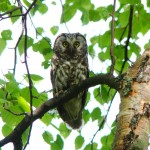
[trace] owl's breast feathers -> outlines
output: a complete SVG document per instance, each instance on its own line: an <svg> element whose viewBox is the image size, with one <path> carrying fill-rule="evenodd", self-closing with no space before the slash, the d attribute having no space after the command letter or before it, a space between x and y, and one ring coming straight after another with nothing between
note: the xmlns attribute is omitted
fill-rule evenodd
<svg viewBox="0 0 150 150"><path fill-rule="evenodd" d="M68 89L70 87L75 84L77 84L81 81L87 78L88 78L88 63L87 56L83 57L79 59L66 60L61 58L62 59L58 58L55 54L52 59L52 65L51 78L53 86L54 94L54 96L57 96ZM82 120L82 111L84 107L86 98L86 92L88 91L84 91L77 95L77 96L66 103L58 107L57 109L62 119L66 122L73 128L78 128L81 126Z"/></svg>

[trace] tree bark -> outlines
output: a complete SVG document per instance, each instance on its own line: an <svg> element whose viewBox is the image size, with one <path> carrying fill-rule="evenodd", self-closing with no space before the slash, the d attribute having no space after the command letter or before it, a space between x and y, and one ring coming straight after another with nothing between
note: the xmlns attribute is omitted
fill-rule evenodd
<svg viewBox="0 0 150 150"><path fill-rule="evenodd" d="M150 48L148 48L143 54L134 64L127 72L123 77L121 87L119 91L121 99L120 110L120 111L117 117L117 123L115 137L114 142L112 148L112 150L147 150L148 148L150 128L150 119L149 121L150 115Z"/></svg>

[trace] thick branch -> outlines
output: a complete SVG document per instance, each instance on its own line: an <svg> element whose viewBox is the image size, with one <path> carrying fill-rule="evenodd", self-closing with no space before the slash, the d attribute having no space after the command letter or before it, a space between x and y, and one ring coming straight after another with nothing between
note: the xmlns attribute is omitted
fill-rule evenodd
<svg viewBox="0 0 150 150"><path fill-rule="evenodd" d="M53 109L58 106L68 101L75 96L80 93L80 92L85 90L89 88L90 87L95 86L99 84L105 84L111 87L112 88L118 89L119 85L119 81L118 83L116 79L110 75L106 74L100 74L98 75L94 76L96 77L89 78L83 81L79 84L72 87L63 94L61 96L52 98L45 102L36 109L33 113L33 115L29 114L25 116L23 120L18 124L11 134L10 134L2 140L0 142L0 147L1 147L6 144L10 142L14 142L14 140L18 137L20 137L23 133L36 119L40 118L47 112L52 109Z"/></svg>

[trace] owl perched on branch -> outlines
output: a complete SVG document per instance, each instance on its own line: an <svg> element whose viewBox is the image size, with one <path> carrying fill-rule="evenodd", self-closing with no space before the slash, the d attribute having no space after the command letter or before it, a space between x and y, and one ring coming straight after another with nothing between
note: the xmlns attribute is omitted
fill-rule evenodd
<svg viewBox="0 0 150 150"><path fill-rule="evenodd" d="M53 89L53 94L54 96L58 96L62 93L64 92L72 86L89 77L88 63L87 50L87 45L85 37L79 33L75 33L71 34L67 33L61 33L56 39L54 45L54 54L51 61L52 65L51 74L51 78ZM87 91L84 91L77 95L72 99L64 104L60 105L57 109L59 114L62 119L74 129L76 129L80 127L82 123L82 112L85 105Z"/></svg>

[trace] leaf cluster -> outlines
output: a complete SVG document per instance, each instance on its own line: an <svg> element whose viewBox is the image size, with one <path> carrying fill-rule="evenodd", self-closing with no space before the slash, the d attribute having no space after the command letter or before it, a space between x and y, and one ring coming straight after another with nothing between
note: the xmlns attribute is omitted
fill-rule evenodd
<svg viewBox="0 0 150 150"><path fill-rule="evenodd" d="M138 42L140 35L144 36L148 33L150 26L148 22L150 15L149 11L146 10L150 8L150 0L147 0L146 6L139 0L130 1L132 0L118 0L118 6L115 11L114 34L114 57L116 62L114 68L114 74L117 75L124 73L131 64L133 57L134 59L140 55L141 51L141 46ZM111 29L112 20L111 20L113 8L113 3L106 6L97 5L90 0L66 0L62 7L63 9L60 18L60 25L52 25L49 29L49 35L56 35L59 31L61 24L69 22L77 13L79 11L81 15L80 20L83 26L87 26L91 23L95 24L105 20L107 30L95 35L89 35L89 44L88 49L89 57L93 59L98 58L98 61L99 73L110 73L111 59L110 53L112 28ZM30 74L32 82L32 89L30 89L29 83L28 74L23 74L23 81L19 81L13 72L9 71L2 77L0 77L0 115L4 124L2 128L2 133L5 137L13 131L13 130L23 118L26 113L30 112L30 90L32 90L33 107L36 108L48 99L50 91L46 92L39 92L36 85L41 83L44 78L37 74ZM49 68L51 59L53 52L51 44L52 37L45 35L45 28L38 26L36 27L32 21L36 15L42 16L47 15L50 11L51 5L59 7L55 1L49 4L44 0L37 0L36 2L29 11L27 15L28 16L27 23L31 23L34 29L35 35L26 34L23 28L19 38L18 36L15 47L13 48L19 58L25 55L25 51L31 51L43 56L43 60L41 64L45 69ZM104 121L105 115L101 108L105 105L109 105L113 99L116 92L114 89L110 89L107 85L97 85L94 89L89 91L87 95L87 103L83 115L84 125L95 123L98 128L98 132L104 127L105 123ZM45 130L42 135L45 142L50 145L52 150L61 150L64 146L66 138L71 135L72 131L67 127L65 123L58 123L58 125L53 124L53 120L57 119L60 121L57 113L46 113L40 120L47 126L49 125L56 129L58 133L56 137L49 130ZM8 0L0 1L0 18L1 22L5 19L10 18L12 25L16 25L18 22L21 23L25 12L27 12L33 1L27 0L21 0L21 2L24 7L20 8L17 3L12 3ZM83 135L82 131L77 131L78 135L75 137L74 144L74 149L83 149L88 150L92 148L97 149L100 147L101 142L101 149L110 149L114 137L115 123L110 128L110 135L104 135L98 142L94 138L97 134L93 133L92 142L87 143L87 139ZM15 34L11 29L1 30L0 37L0 55L6 51L10 42L12 42ZM23 144L25 145L28 138L29 129L23 135ZM91 70L90 73L90 78L98 73ZM100 65L105 65L106 70L102 70ZM146 40L143 44L148 45L150 41ZM96 103L95 107L90 104ZM25 43L27 44L25 48Z"/></svg>

